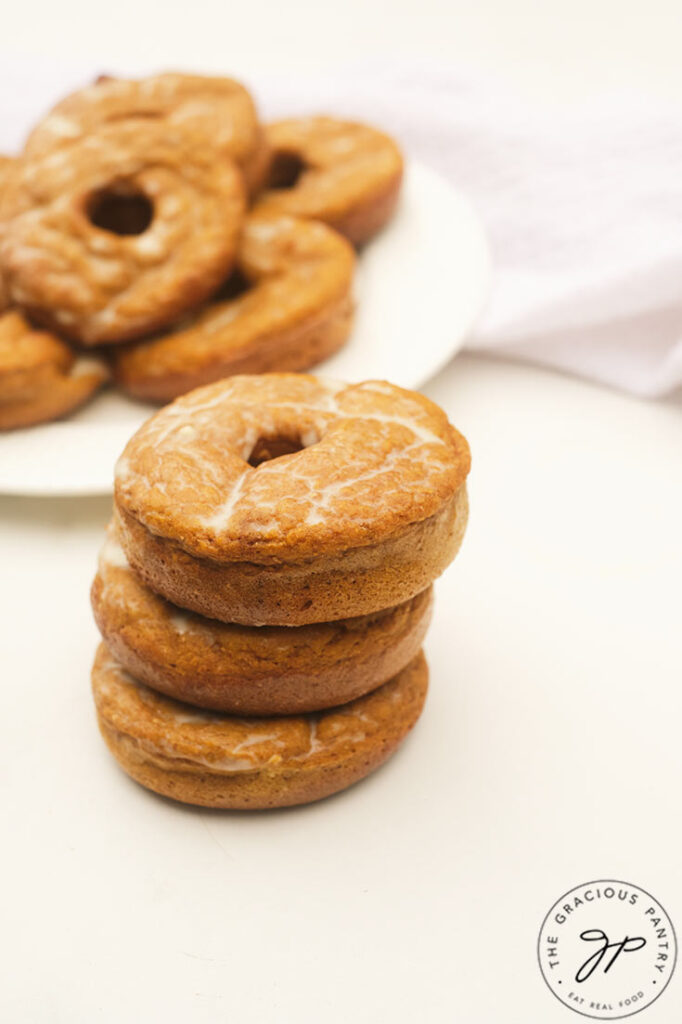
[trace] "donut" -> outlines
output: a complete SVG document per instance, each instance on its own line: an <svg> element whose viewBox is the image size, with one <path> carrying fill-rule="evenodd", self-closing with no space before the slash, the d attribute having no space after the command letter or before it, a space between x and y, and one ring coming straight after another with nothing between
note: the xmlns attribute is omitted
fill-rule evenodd
<svg viewBox="0 0 682 1024"><path fill-rule="evenodd" d="M391 218L398 199L403 172L403 160L399 149L391 138L369 126L327 117L282 120L265 127L270 153L270 161L265 190L257 200L256 209L265 213L283 213L319 219L342 233L355 245L363 244Z"/></svg>
<svg viewBox="0 0 682 1024"><path fill-rule="evenodd" d="M77 358L68 345L51 333L34 329L17 310L12 310L0 315L0 430L14 429L48 421L63 416L86 402L102 385L109 376L105 364L92 358Z"/></svg>
<svg viewBox="0 0 682 1024"><path fill-rule="evenodd" d="M347 339L352 323L353 306L351 291L355 258L352 248L341 236L323 224L283 216L269 217L248 217L237 255L236 271L224 288L184 325L167 334L126 347L113 354L113 371L118 383L133 396L146 400L166 402L196 387L234 374L308 369L336 351Z"/></svg>
<svg viewBox="0 0 682 1024"><path fill-rule="evenodd" d="M317 714L271 718L247 718L203 712L151 690L126 673L102 643L97 653L92 674L92 687L100 731L114 758L135 781L160 794L188 804L227 809L263 809L309 803L344 789L370 774L395 751L421 715L428 684L428 669L422 653L384 686L343 706Z"/></svg>
<svg viewBox="0 0 682 1024"><path fill-rule="evenodd" d="M295 714L343 704L383 684L406 666L418 654L430 620L432 604L431 588L396 608L363 617L300 627L253 627L222 623L180 610L152 592L132 573L111 523L103 546L91 594L95 619L109 650L129 673L147 685L178 700L205 708L247 715Z"/></svg>
<svg viewBox="0 0 682 1024"><path fill-rule="evenodd" d="M15 158L0 154L0 192L3 190L11 169L15 164Z"/></svg>
<svg viewBox="0 0 682 1024"><path fill-rule="evenodd" d="M11 299L38 321L86 345L123 341L158 329L202 302L225 278L233 264L245 206L242 178L235 164L190 131L175 127L172 132L142 118L103 125L97 132L74 142L70 148L16 162L0 201L0 219L3 223L0 258Z"/></svg>
<svg viewBox="0 0 682 1024"><path fill-rule="evenodd" d="M365 615L403 603L428 587L450 562L460 546L467 519L466 477L471 463L467 442L449 423L444 412L425 397L379 380L351 386L300 373L233 377L188 393L151 417L130 440L116 466L115 497L121 543L135 572L154 590L176 604L212 618L249 625L300 625Z"/></svg>
<svg viewBox="0 0 682 1024"><path fill-rule="evenodd" d="M14 159L0 154L0 197L1 199L5 184L9 176L10 170L14 164ZM0 266L0 314L10 307L10 303L2 272L2 268Z"/></svg>
<svg viewBox="0 0 682 1024"><path fill-rule="evenodd" d="M25 153L32 157L45 155L72 144L99 130L102 125L143 118L150 124L162 122L171 130L178 126L193 132L199 140L208 139L212 151L219 147L239 164L249 189L257 189L262 183L268 167L267 143L251 96L241 84L231 79L169 72L139 80L129 80L101 75L96 82L63 98L33 130L25 144Z"/></svg>

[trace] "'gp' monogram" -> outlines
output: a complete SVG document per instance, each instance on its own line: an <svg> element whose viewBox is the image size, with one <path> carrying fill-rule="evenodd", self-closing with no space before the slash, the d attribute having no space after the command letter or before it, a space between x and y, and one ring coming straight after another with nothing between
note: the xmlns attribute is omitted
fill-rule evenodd
<svg viewBox="0 0 682 1024"><path fill-rule="evenodd" d="M576 982L581 983L587 980L598 967L609 950L615 951L604 968L605 974L609 971L621 953L629 953L637 951L646 945L646 939L642 937L625 937L622 941L610 943L608 937L604 931L599 929L589 929L580 934L581 939L588 942L601 942L602 946L584 962L578 970L575 976Z"/></svg>

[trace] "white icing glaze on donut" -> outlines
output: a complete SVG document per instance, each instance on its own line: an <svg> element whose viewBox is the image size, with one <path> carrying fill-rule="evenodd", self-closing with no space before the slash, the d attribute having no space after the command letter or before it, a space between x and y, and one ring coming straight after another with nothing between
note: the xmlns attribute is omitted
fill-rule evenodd
<svg viewBox="0 0 682 1024"><path fill-rule="evenodd" d="M175 632L181 635L193 631L194 626L189 617L179 612L169 615L169 621Z"/></svg>
<svg viewBox="0 0 682 1024"><path fill-rule="evenodd" d="M109 528L104 542L99 553L99 564L104 567L111 567L125 569L129 569L129 564L124 551L115 535L113 530Z"/></svg>
<svg viewBox="0 0 682 1024"><path fill-rule="evenodd" d="M105 380L109 375L108 370L104 363L96 358L82 356L78 356L70 370L70 375L75 378L94 374Z"/></svg>
<svg viewBox="0 0 682 1024"><path fill-rule="evenodd" d="M134 504L137 518L144 524L150 508L156 533L160 514L181 516L186 532L200 531L218 539L230 537L252 545L288 537L301 525L321 536L347 522L372 531L385 504L407 525L437 511L463 482L469 464L466 443L450 428L442 412L422 398L383 382L367 382L356 387L300 375L263 375L257 378L234 377L186 395L153 417L130 442L117 469L117 502ZM247 462L258 439L281 436L300 442L302 450L251 466Z"/></svg>
<svg viewBox="0 0 682 1024"><path fill-rule="evenodd" d="M53 114L44 121L42 127L58 138L77 138L81 133L80 127L73 119L57 114Z"/></svg>
<svg viewBox="0 0 682 1024"><path fill-rule="evenodd" d="M284 758L291 763L300 763L321 752L329 754L340 746L347 747L365 741L382 722L371 714L373 700L378 700L379 690L343 707L320 713L283 718L245 719L193 708L156 693L132 677L107 653L99 653L96 665L96 700L104 697L110 706L100 710L109 724L116 722L121 713L131 728L119 729L119 733L152 756L156 755L226 773L260 770ZM148 715L168 728L167 739L160 737L152 741L136 735L135 722L141 715ZM397 701L401 696L398 686L388 682L380 691L382 695L394 688ZM198 743L205 743L206 755L196 747ZM364 730L358 728L359 723L367 726Z"/></svg>

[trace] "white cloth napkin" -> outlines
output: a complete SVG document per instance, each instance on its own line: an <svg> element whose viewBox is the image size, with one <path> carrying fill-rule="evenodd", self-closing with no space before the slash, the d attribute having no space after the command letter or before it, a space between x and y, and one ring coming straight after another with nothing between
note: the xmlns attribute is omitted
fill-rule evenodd
<svg viewBox="0 0 682 1024"><path fill-rule="evenodd" d="M307 82L293 75L290 80L257 84L266 115L325 111L375 122L399 138L408 152L434 167L473 198L488 229L496 275L491 298L468 346L550 365L644 396L664 395L682 384L682 119L680 111L641 97L610 97L570 111L551 111L510 96L502 86L485 83L451 69L356 69Z"/></svg>

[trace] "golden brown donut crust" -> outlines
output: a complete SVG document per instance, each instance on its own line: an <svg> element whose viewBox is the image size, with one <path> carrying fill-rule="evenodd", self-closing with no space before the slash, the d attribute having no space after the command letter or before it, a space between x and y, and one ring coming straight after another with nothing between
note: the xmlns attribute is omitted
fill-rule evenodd
<svg viewBox="0 0 682 1024"><path fill-rule="evenodd" d="M418 654L431 617L432 595L430 588L404 604L370 616L296 628L282 627L251 627L226 624L181 611L141 583L130 568L110 524L91 594L95 619L109 649L125 669L143 683L174 698L201 707L238 714L265 715L302 713L343 704L383 684L406 666Z"/></svg>
<svg viewBox="0 0 682 1024"><path fill-rule="evenodd" d="M252 719L203 712L152 691L126 674L102 643L97 653L91 679L100 730L113 756L133 779L155 792L186 803L225 809L262 809L308 803L347 788L373 771L396 750L420 716L428 687L428 669L421 653L404 670L377 690L346 705L314 715Z"/></svg>
<svg viewBox="0 0 682 1024"><path fill-rule="evenodd" d="M320 116L279 121L265 127L271 154L271 176L276 172L277 162L292 158L304 165L301 174L291 187L267 188L258 199L256 209L269 213L286 213L319 219L338 230L356 245L364 243L384 225L393 213L398 199L403 173L403 160L400 150L390 137L367 125Z"/></svg>
<svg viewBox="0 0 682 1024"><path fill-rule="evenodd" d="M235 163L187 129L164 130L164 125L140 119L102 125L97 132L75 141L70 147L16 161L0 200L0 219L3 223L0 257L10 298L42 323L87 345L129 340L159 328L201 303L225 278L233 264L245 206L243 182ZM93 222L93 210L103 203L118 209L131 201L148 205L152 219L143 230L127 225L110 230Z"/></svg>
<svg viewBox="0 0 682 1024"><path fill-rule="evenodd" d="M128 443L116 467L115 503L157 535L175 541L191 554L221 563L246 560L261 564L293 563L372 544L398 536L408 527L442 510L466 480L471 462L467 440L449 423L445 412L423 395L379 380L350 384L304 374L272 374L232 377L184 395L148 419ZM259 439L289 439L301 449L252 467L249 462Z"/></svg>
<svg viewBox="0 0 682 1024"><path fill-rule="evenodd" d="M10 157L0 154L0 201L1 199L5 184L9 176L10 170L14 163L14 159ZM0 265L0 314L10 307L10 303L2 271L2 267Z"/></svg>
<svg viewBox="0 0 682 1024"><path fill-rule="evenodd" d="M346 341L352 324L353 304L351 294L355 257L352 248L339 234L322 224L284 216L270 217L248 217L237 253L236 269L249 285L247 292L221 301L219 294L174 332L118 350L113 355L114 374L119 384L134 397L155 401L168 401L194 388L234 374L305 370L332 354Z"/></svg>
<svg viewBox="0 0 682 1024"><path fill-rule="evenodd" d="M448 565L461 543L467 516L465 481L470 466L469 446L438 407L423 396L380 381L347 386L307 375L271 374L254 377L235 377L188 394L152 417L130 441L116 467L115 503L121 523L120 539L137 575L169 600L213 618L253 625L297 625L363 615L404 602L426 588ZM304 447L253 467L249 462L261 440L284 439Z"/></svg>
<svg viewBox="0 0 682 1024"><path fill-rule="evenodd" d="M87 401L103 384L109 375L105 364L92 358L77 358L69 346L51 333L34 329L18 311L14 310L0 314L0 430L20 428L55 419L70 412Z"/></svg>
<svg viewBox="0 0 682 1024"><path fill-rule="evenodd" d="M207 141L213 150L222 150L239 164L250 189L259 188L267 169L267 143L252 98L244 87L233 79L167 72L140 80L130 80L106 76L62 99L35 127L26 142L25 153L32 157L49 154L99 130L104 125L142 118L148 123L162 122L169 133L178 127L192 132L200 140Z"/></svg>
<svg viewBox="0 0 682 1024"><path fill-rule="evenodd" d="M150 533L125 513L119 514L118 527L128 557L137 575L151 588L179 606L211 618L254 626L275 625L290 627L367 615L411 599L430 585L447 568L461 546L468 517L467 489L463 485L442 512L410 527L402 536L345 553L301 562L266 565L249 562L218 563L195 557Z"/></svg>

